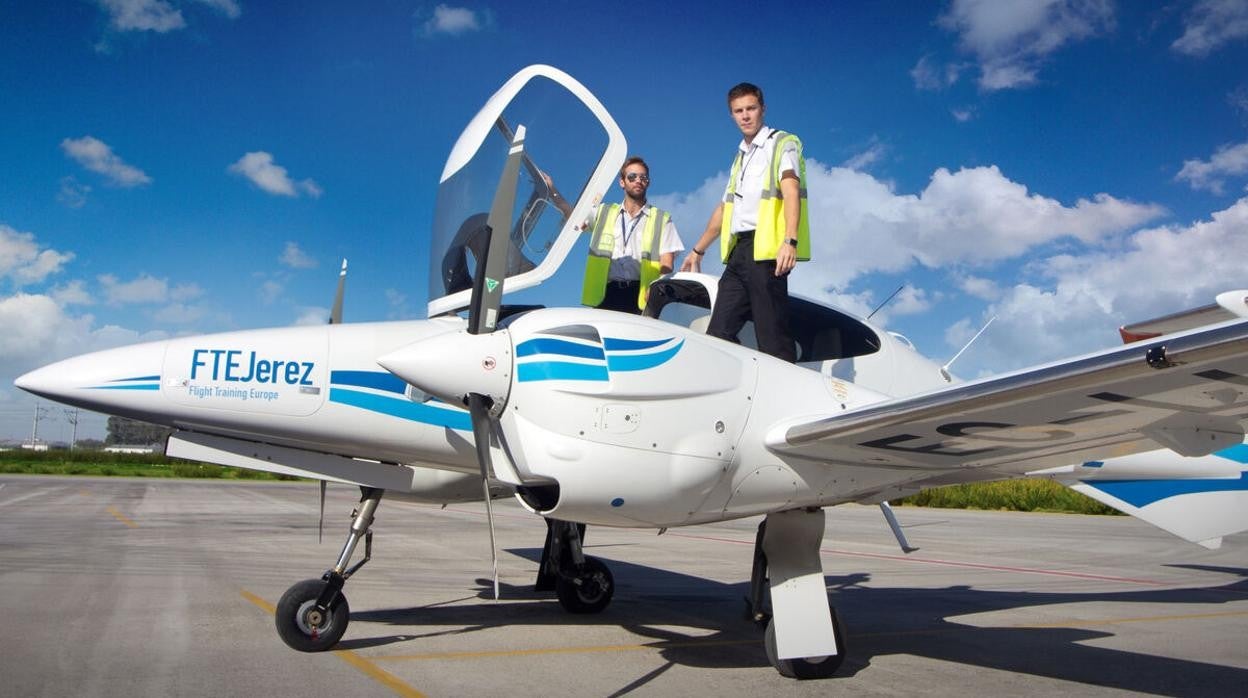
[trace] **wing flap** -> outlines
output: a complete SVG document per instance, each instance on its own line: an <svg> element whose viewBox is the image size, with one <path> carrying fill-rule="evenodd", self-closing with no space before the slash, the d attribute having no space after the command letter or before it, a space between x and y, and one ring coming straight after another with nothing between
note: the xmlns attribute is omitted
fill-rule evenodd
<svg viewBox="0 0 1248 698"><path fill-rule="evenodd" d="M833 462L873 463L886 467L945 469L997 466L1014 473L1087 459L1114 457L1159 448L1159 441L1188 455L1203 455L1242 441L1248 412L1248 321L1237 320L1152 341L1120 347L1068 360L852 410L834 416L779 425L768 434L767 447L784 454Z"/></svg>

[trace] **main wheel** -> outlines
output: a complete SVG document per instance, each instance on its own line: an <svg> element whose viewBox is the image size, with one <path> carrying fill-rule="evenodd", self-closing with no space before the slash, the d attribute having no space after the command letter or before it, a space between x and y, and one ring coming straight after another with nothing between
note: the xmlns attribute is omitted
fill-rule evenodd
<svg viewBox="0 0 1248 698"><path fill-rule="evenodd" d="M833 676L842 663L846 654L841 625L834 609L830 609L836 645L839 653L831 656L779 659L777 653L774 623L774 619L768 623L765 635L765 648L769 662L782 676L802 680L827 678Z"/></svg>
<svg viewBox="0 0 1248 698"><path fill-rule="evenodd" d="M303 652L319 652L332 648L343 636L349 621L349 605L345 596L340 591L327 613L322 613L316 607L317 600L325 586L326 582L319 579L309 579L297 583L284 593L276 606L275 619L277 631L283 642L293 649Z"/></svg>
<svg viewBox="0 0 1248 698"><path fill-rule="evenodd" d="M560 576L556 583L556 594L561 604L568 612L582 614L598 613L607 607L612 597L614 590L613 576L607 566L596 558L587 557L575 580Z"/></svg>

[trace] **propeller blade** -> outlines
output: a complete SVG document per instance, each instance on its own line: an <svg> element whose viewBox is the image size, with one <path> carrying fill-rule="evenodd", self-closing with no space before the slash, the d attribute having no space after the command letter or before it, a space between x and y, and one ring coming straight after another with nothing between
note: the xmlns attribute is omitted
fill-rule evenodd
<svg viewBox="0 0 1248 698"><path fill-rule="evenodd" d="M476 452L481 474L483 492L490 532L490 544L493 568L494 599L499 600L498 560L489 484L489 475L491 467L490 448L491 424L490 420L488 398L478 393L471 393L467 396L476 447Z"/></svg>
<svg viewBox="0 0 1248 698"><path fill-rule="evenodd" d="M345 287L345 280L347 272L347 260L343 258L336 293L329 320L329 324L342 324L343 303Z"/></svg>
<svg viewBox="0 0 1248 698"><path fill-rule="evenodd" d="M490 237L482 258L478 260L474 276L473 291L469 306L468 331L471 335L491 332L496 328L503 290L503 281L507 274L510 234L515 207L516 190L524 154L525 127L521 125L516 128L508 158L501 176L487 221L487 227Z"/></svg>
<svg viewBox="0 0 1248 698"><path fill-rule="evenodd" d="M321 479L320 484L320 515L318 523L318 545L323 541L323 528L325 501L326 497L327 481Z"/></svg>

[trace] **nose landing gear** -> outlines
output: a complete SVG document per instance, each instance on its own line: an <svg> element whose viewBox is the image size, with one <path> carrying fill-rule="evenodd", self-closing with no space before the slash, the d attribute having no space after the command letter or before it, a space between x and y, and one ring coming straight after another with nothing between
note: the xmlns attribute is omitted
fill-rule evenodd
<svg viewBox="0 0 1248 698"><path fill-rule="evenodd" d="M347 540L334 567L324 573L321 579L311 579L298 582L286 591L278 602L275 613L275 623L279 636L290 648L304 652L318 652L330 649L341 639L349 622L349 605L342 589L346 581L371 559L372 536L371 525L384 490L362 487L360 502L353 514L353 520ZM364 558L353 566L347 567L361 537L365 544Z"/></svg>

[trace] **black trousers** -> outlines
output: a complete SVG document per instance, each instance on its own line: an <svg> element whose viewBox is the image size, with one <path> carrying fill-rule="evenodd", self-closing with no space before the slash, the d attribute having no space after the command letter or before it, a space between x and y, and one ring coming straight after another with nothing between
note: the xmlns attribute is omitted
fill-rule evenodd
<svg viewBox="0 0 1248 698"><path fill-rule="evenodd" d="M633 280L629 281L608 281L603 301L596 308L640 315L642 311L638 306L638 299L640 291L640 280Z"/></svg>
<svg viewBox="0 0 1248 698"><path fill-rule="evenodd" d="M705 333L739 344L738 334L748 320L753 320L759 350L789 362L796 362L796 349L789 326L787 276L775 277L776 260L754 261L753 256L753 233L738 236L719 282L716 302Z"/></svg>

